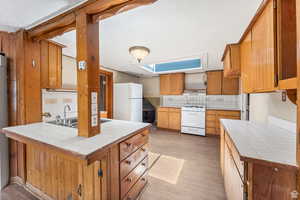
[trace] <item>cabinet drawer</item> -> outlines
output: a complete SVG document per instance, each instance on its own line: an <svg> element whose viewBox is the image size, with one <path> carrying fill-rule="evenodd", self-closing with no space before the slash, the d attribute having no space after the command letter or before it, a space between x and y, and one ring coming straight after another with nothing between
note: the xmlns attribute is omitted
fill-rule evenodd
<svg viewBox="0 0 300 200"><path fill-rule="evenodd" d="M227 145L231 155L238 170L242 180L244 180L244 162L240 160L240 158L239 154L231 140L227 134L226 132L225 137L225 144Z"/></svg>
<svg viewBox="0 0 300 200"><path fill-rule="evenodd" d="M144 146L139 149L134 153L130 156L121 162L120 167L120 173L121 179L122 179L128 175L148 154L148 144L145 144Z"/></svg>
<svg viewBox="0 0 300 200"><path fill-rule="evenodd" d="M213 128L206 127L206 134L217 134L216 130L217 129Z"/></svg>
<svg viewBox="0 0 300 200"><path fill-rule="evenodd" d="M224 111L220 110L222 111L218 111L218 115L228 116L239 117L240 117L240 111Z"/></svg>
<svg viewBox="0 0 300 200"><path fill-rule="evenodd" d="M214 110L206 110L206 114L209 115L215 115L216 113L216 111Z"/></svg>
<svg viewBox="0 0 300 200"><path fill-rule="evenodd" d="M121 143L120 144L120 160L122 160L129 156L131 154L143 145L148 142L148 139L149 129L147 129Z"/></svg>
<svg viewBox="0 0 300 200"><path fill-rule="evenodd" d="M216 115L207 114L206 112L206 120L209 121L215 121L216 119Z"/></svg>
<svg viewBox="0 0 300 200"><path fill-rule="evenodd" d="M206 123L206 127L211 128L215 128L216 126L216 125L215 121L207 121Z"/></svg>
<svg viewBox="0 0 300 200"><path fill-rule="evenodd" d="M128 193L123 199L124 200L133 200L137 199L137 198L147 183L148 179L148 175L147 170L144 174L137 182Z"/></svg>
<svg viewBox="0 0 300 200"><path fill-rule="evenodd" d="M169 110L169 108L165 107L159 107L158 110L158 112L168 112Z"/></svg>
<svg viewBox="0 0 300 200"><path fill-rule="evenodd" d="M148 157L147 157L140 163L139 163L137 167L126 177L121 181L121 197L123 198L127 193L130 189L138 180L144 173L147 170L148 166Z"/></svg>
<svg viewBox="0 0 300 200"><path fill-rule="evenodd" d="M169 112L172 112L181 113L181 109L179 108L169 108Z"/></svg>

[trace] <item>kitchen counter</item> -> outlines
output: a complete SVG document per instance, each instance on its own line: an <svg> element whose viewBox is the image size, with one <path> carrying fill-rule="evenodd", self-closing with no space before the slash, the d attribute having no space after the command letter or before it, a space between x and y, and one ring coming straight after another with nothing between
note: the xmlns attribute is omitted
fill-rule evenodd
<svg viewBox="0 0 300 200"><path fill-rule="evenodd" d="M296 158L296 134L285 129L278 127L274 125L266 124L261 124L248 121L234 120L222 119L221 123L225 130L228 135L233 142L236 148L239 153L242 160L250 160L248 159L265 161L279 164L286 165L293 167L297 167Z"/></svg>
<svg viewBox="0 0 300 200"><path fill-rule="evenodd" d="M150 127L151 125L147 123L132 122L128 121L113 120L101 124L101 132L102 133L90 138L86 138L77 136L77 129L50 124L44 122L42 123L36 123L27 125L4 128L2 131L4 133L8 136L12 138L18 138L20 137L44 144L65 151L84 159L91 154L114 143L118 142L127 137L137 132Z"/></svg>

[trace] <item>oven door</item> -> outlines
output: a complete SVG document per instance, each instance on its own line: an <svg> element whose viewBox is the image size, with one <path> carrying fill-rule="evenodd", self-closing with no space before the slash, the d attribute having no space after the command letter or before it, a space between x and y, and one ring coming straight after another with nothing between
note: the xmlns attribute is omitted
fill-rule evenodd
<svg viewBox="0 0 300 200"><path fill-rule="evenodd" d="M201 112L187 111L183 111L182 114L182 126L191 127L201 128L205 128L205 112Z"/></svg>

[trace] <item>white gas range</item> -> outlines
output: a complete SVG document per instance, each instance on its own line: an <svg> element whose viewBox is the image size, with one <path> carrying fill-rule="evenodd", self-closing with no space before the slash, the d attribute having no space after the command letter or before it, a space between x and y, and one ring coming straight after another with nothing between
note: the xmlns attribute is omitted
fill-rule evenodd
<svg viewBox="0 0 300 200"><path fill-rule="evenodd" d="M205 112L206 110L204 106L184 106L183 108L182 106L181 128L181 132L184 133L202 136L205 136Z"/></svg>

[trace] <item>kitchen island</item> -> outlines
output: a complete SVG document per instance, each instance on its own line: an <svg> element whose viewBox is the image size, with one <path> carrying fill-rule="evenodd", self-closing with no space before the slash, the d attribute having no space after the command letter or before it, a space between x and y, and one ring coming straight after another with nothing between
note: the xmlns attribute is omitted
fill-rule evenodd
<svg viewBox="0 0 300 200"><path fill-rule="evenodd" d="M11 181L21 185L41 199L57 199L61 200L72 199L102 200L109 199L115 200L122 199L136 199L140 192L147 183L148 153L148 135L151 124L116 120L111 120L101 125L101 133L93 137L87 138L77 136L77 129L45 123L36 123L27 125L4 128L2 131L11 141L12 146L16 140L20 147L17 152L11 152L11 168L17 168L17 176L11 177Z"/></svg>

